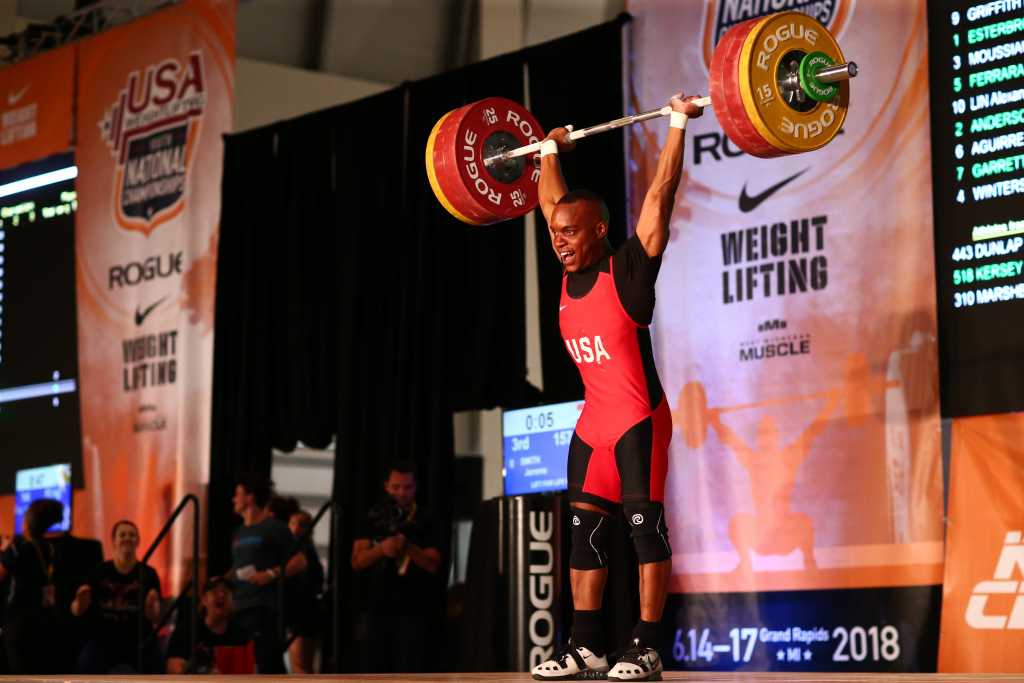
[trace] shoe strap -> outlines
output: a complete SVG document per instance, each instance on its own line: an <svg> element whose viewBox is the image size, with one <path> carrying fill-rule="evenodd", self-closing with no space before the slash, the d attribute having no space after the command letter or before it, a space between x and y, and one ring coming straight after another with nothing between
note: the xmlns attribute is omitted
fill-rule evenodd
<svg viewBox="0 0 1024 683"><path fill-rule="evenodd" d="M579 647L574 645L568 650L568 654L572 657L578 668L581 671L587 670L588 668L582 656L579 652Z"/></svg>

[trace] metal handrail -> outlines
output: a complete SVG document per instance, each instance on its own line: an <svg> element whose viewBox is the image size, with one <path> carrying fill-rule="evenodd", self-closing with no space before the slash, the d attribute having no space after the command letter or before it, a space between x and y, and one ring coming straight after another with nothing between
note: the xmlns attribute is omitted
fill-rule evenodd
<svg viewBox="0 0 1024 683"><path fill-rule="evenodd" d="M289 640L284 637L286 632L284 609L285 601L285 573L288 562L294 555L301 551L306 542L311 539L313 531L328 510L336 508L333 498L324 503L313 518L308 528L301 534L295 538L289 551L285 554L280 566L277 596L278 620L278 642L285 644L282 651L287 650L293 639ZM330 571L333 567L333 558L330 558L329 563L328 581L331 585L332 592L334 592L336 580ZM336 515L332 515L332 538L335 530ZM332 607L332 617L335 610Z"/></svg>
<svg viewBox="0 0 1024 683"><path fill-rule="evenodd" d="M147 643L151 641L165 625L169 622L171 618L179 608L182 602L186 600L188 594L192 589L192 581L189 579L179 594L163 611L159 619L153 628L147 639Z"/></svg>
<svg viewBox="0 0 1024 683"><path fill-rule="evenodd" d="M193 537L192 542L193 550L192 573L190 583L196 597L191 602L190 658L194 657L196 649L198 624L199 566L200 500L193 494L186 494L179 503L138 564L143 568L169 532L173 524L189 503L193 503ZM148 639L144 638L145 614L145 597L143 593L142 572L140 567L139 591L140 597L138 624L138 644L137 661L139 674L144 673L145 657L145 649Z"/></svg>

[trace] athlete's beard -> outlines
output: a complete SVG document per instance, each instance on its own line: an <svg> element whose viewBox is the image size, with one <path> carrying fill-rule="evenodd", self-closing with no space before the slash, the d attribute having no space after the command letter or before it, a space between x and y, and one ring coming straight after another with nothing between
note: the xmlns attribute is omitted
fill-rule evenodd
<svg viewBox="0 0 1024 683"><path fill-rule="evenodd" d="M563 262L563 273L572 272L579 272L585 270L601 260L605 255L609 254L613 251L610 243L607 237L602 238L595 238L594 242L577 252L578 254L586 256L586 260L580 259L576 259L578 264L574 271L569 271Z"/></svg>

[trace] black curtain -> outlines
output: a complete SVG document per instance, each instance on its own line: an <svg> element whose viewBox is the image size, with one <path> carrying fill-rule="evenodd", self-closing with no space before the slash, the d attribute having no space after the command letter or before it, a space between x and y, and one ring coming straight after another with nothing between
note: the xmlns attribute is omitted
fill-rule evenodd
<svg viewBox="0 0 1024 683"><path fill-rule="evenodd" d="M403 104L386 112L388 130L405 132L383 138L363 133L379 115L366 110L367 119L350 126L337 146L363 160L340 171L338 204L355 230L347 231L339 249L340 292L339 323L338 436L334 499L344 501L347 521L339 551L345 554L361 516L382 494L383 467L397 457L418 462L419 500L435 512L447 530L451 513L453 466L452 410L489 407L515 400L531 391L525 380L524 243L522 219L484 228L466 226L450 216L432 195L422 156L431 128L446 111L489 95L522 100L522 73L518 61L500 58L405 86ZM359 589L343 594L345 615L359 613ZM438 621L431 633L442 633L443 576L434 597ZM344 585L359 586L359 577L344 577Z"/></svg>
<svg viewBox="0 0 1024 683"><path fill-rule="evenodd" d="M216 298L210 482L208 498L208 569L219 574L230 565L229 535L236 524L230 501L237 476L244 471L270 473L272 447L291 451L299 440L312 446L326 446L335 432L337 340L333 301L338 287L334 257L336 233L333 206L334 149L322 142L329 133L328 115L318 114L242 134L226 136Z"/></svg>
<svg viewBox="0 0 1024 683"><path fill-rule="evenodd" d="M617 116L621 109L619 21L571 37L561 48L555 43L497 58L319 113L226 138L215 336L208 554L209 571L222 572L230 563L231 495L239 472L270 472L271 447L290 450L298 440L319 447L337 437L333 496L342 507L341 541L332 550L332 561L341 571L342 624L333 641L342 644L340 670L356 669L355 622L361 587L349 568L351 542L360 518L382 494L383 466L395 458L415 460L419 467L419 498L449 528L453 475L452 411L537 403L542 397L526 382L523 220L482 228L464 226L446 213L429 189L423 161L426 139L437 119L452 108L492 95L523 101L523 65L528 60L534 112L542 122L592 123ZM567 164L567 176L605 194L614 215L623 213L622 137L615 133L588 141ZM542 310L548 317L549 334L557 335L551 286L558 281L557 263L543 249ZM573 163L603 170L586 179L577 176ZM549 335L544 350L545 376L552 361ZM436 598L440 620L444 577L440 577ZM552 380L552 396L564 381ZM542 246L549 243L541 225Z"/></svg>
<svg viewBox="0 0 1024 683"><path fill-rule="evenodd" d="M623 115L621 31L628 15L622 15L619 19L530 49L527 58L532 113L549 129L570 124L577 129L615 119ZM538 210L536 228L539 304L544 402L555 402L583 399L583 390L578 371L567 354L558 327L558 301L561 289L562 268L553 254L546 223ZM626 237L626 185L623 133L617 129L580 142L574 151L559 156L569 189L589 189L604 197L610 212L609 239L616 248Z"/></svg>

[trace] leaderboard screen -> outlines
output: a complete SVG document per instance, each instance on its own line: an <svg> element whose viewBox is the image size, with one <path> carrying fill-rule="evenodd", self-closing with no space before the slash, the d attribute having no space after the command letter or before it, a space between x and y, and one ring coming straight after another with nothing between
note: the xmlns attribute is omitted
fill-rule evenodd
<svg viewBox="0 0 1024 683"><path fill-rule="evenodd" d="M942 414L948 417L1024 410L1024 246L1024 0L991 0L986 2L930 1L928 6L934 209Z"/></svg>
<svg viewBox="0 0 1024 683"><path fill-rule="evenodd" d="M552 404L526 409L507 411L503 414L503 461L504 495L516 495L565 490L567 486L567 458L569 446L575 426L584 405L581 400L563 403Z"/></svg>
<svg viewBox="0 0 1024 683"><path fill-rule="evenodd" d="M13 494L17 471L59 463L70 463L77 487L81 484L81 434L78 385L76 298L74 248L74 216L77 205L74 161L70 156L62 156L0 173L0 494Z"/></svg>

